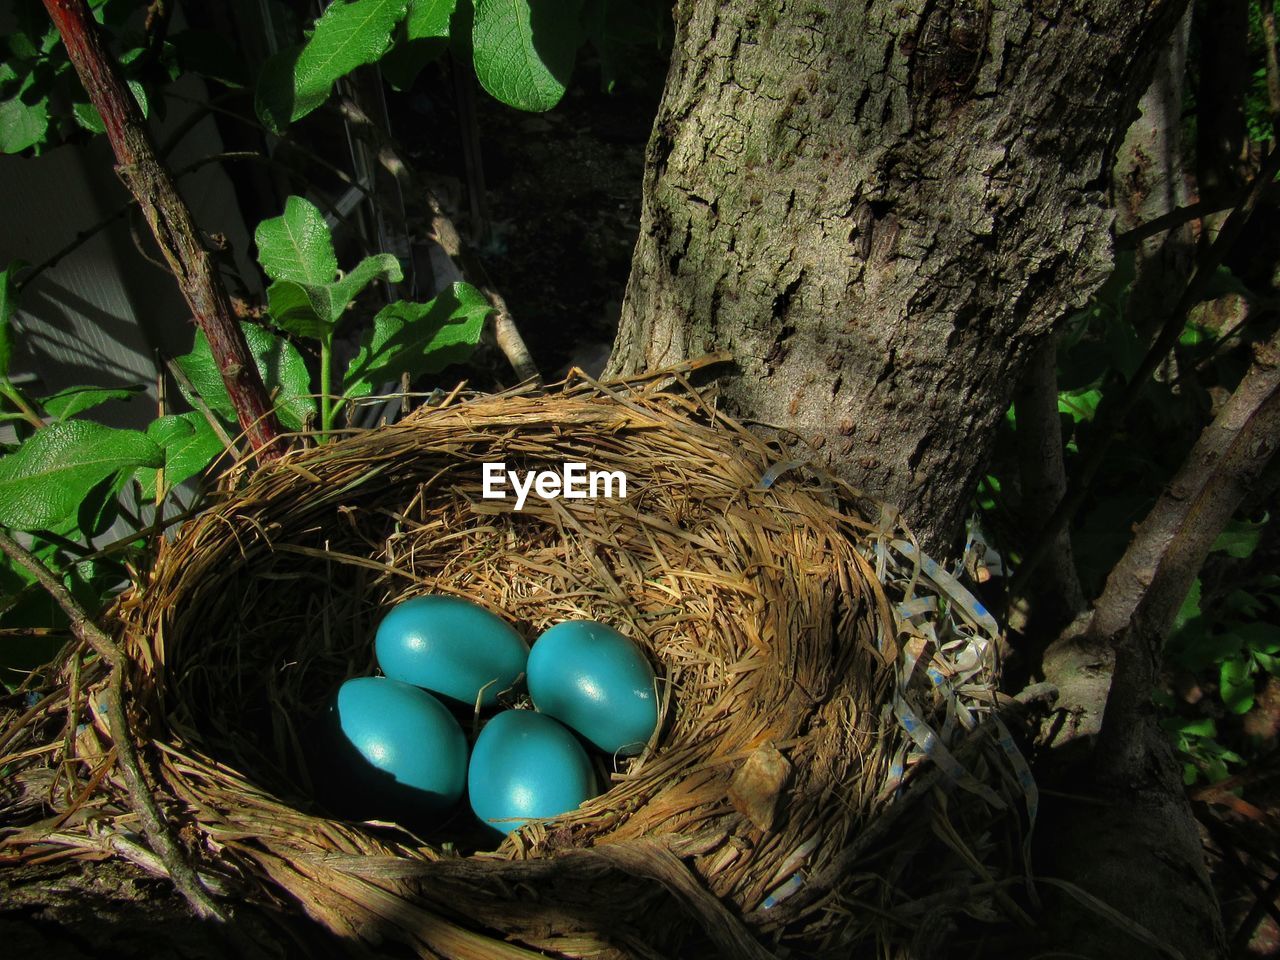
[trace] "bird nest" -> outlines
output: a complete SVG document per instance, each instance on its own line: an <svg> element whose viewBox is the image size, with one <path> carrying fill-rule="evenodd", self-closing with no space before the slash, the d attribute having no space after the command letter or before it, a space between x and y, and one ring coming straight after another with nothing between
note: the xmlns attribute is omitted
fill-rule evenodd
<svg viewBox="0 0 1280 960"><path fill-rule="evenodd" d="M575 380L553 392L448 400L393 425L293 453L241 482L164 544L146 581L119 598L107 620L129 656L129 712L155 795L209 889L300 910L342 937L400 941L427 957L517 957L840 956L910 941L941 917L999 909L1020 837L1009 805L1027 786L1006 734L980 722L993 666L977 612L947 597L947 573L929 567L900 530L883 527L880 507L792 462L687 391L659 392L653 381L610 386ZM601 761L607 790L572 813L526 825L493 849L464 814L412 825L343 820L316 799L333 772L315 738L325 706L343 679L373 673L372 635L379 618L398 600L429 592L461 595L501 615L529 639L563 619L588 618L610 624L640 645L658 669L662 694L659 731L639 757ZM46 820L17 837L30 849L129 850L125 784L109 763L112 736L89 669L69 684L67 663L45 719L78 710L79 731L23 762L79 771L54 826ZM483 497L482 463L529 471L575 462L627 475L626 498L497 500ZM904 794L903 775L928 755L933 779ZM905 832L908 809L924 827Z"/></svg>

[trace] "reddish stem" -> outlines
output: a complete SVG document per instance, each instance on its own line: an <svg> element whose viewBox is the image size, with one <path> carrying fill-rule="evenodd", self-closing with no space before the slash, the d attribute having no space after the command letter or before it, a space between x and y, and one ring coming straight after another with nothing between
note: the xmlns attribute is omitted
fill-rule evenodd
<svg viewBox="0 0 1280 960"><path fill-rule="evenodd" d="M145 120L104 43L85 0L43 0L85 89L100 114L118 164L117 171L139 205L197 323L205 333L242 429L262 461L273 459L283 453L280 426L219 276L167 168L158 160Z"/></svg>

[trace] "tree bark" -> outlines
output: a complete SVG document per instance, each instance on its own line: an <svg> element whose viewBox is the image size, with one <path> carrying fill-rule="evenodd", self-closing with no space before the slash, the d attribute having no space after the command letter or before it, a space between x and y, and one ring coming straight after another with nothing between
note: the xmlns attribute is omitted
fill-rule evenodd
<svg viewBox="0 0 1280 960"><path fill-rule="evenodd" d="M792 3L780 11L744 1L682 0L677 6L673 63L649 148L641 230L610 373L630 373L724 348L734 353L738 369L723 385L726 399L739 415L794 432L810 445L811 457L875 496L901 506L929 550L943 548L954 535L1031 346L1094 290L1111 268L1105 183L1138 93L1147 88L1157 55L1187 6L1184 0L1108 0L1030 5L1010 0L944 0L918 5L882 0L859 4Z"/></svg>
<svg viewBox="0 0 1280 960"><path fill-rule="evenodd" d="M1019 512L1027 542L1034 543L1066 493L1064 449L1058 405L1057 354L1056 338L1048 337L1032 352L1016 397L1017 449L1021 494ZM1069 531L1063 530L1057 533L1046 557L1041 574L1028 583L1026 593L1030 606L1025 634L1038 645L1042 638L1054 636L1085 608L1085 601L1075 562Z"/></svg>
<svg viewBox="0 0 1280 960"><path fill-rule="evenodd" d="M1160 60L1153 81L1139 104L1139 115L1128 130L1113 174L1117 232L1127 232L1165 216L1188 204L1181 145L1183 87L1191 18L1191 9L1174 32ZM1135 250L1135 274L1127 305L1127 317L1146 340L1153 336L1173 309L1192 266L1195 241L1190 221L1139 243Z"/></svg>
<svg viewBox="0 0 1280 960"><path fill-rule="evenodd" d="M1213 543L1280 446L1280 335L1258 347L1250 370L1213 422L1205 429L1176 477L1139 527L1129 548L1111 573L1081 642L1069 649L1115 650L1115 665L1091 768L1094 806L1086 813L1062 811L1045 843L1051 871L1075 877L1088 890L1180 949L1187 958L1225 956L1225 935L1204 858L1198 828L1181 783L1179 766L1168 738L1160 729L1150 692L1159 685L1164 640ZM1095 932L1085 915L1065 909L1057 914L1063 925L1080 932L1075 944L1083 953L1109 956L1116 949L1129 960L1155 955L1126 940L1118 943L1111 932ZM1080 794L1085 779L1077 768L1071 790Z"/></svg>

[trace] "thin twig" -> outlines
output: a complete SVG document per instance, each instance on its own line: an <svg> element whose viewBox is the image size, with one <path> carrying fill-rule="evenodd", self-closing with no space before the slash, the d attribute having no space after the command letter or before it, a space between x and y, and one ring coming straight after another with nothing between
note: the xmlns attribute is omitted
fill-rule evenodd
<svg viewBox="0 0 1280 960"><path fill-rule="evenodd" d="M1162 496L1138 528L1126 552L1112 570L1089 625L1089 637L1116 650L1116 663L1108 696L1097 751L1100 772L1113 779L1128 777L1148 762L1140 719L1146 717L1151 691L1159 679L1163 643L1188 592L1215 541L1280 445L1280 337L1278 333L1269 343L1256 346L1254 360L1241 383L1200 437Z"/></svg>
<svg viewBox="0 0 1280 960"><path fill-rule="evenodd" d="M1135 249L1147 239L1160 233L1173 230L1184 225L1235 208L1238 203L1238 197L1227 198L1216 196L1209 198L1203 198L1193 203L1178 207L1158 217L1115 235L1114 243L1117 250Z"/></svg>
<svg viewBox="0 0 1280 960"><path fill-rule="evenodd" d="M1031 545L1067 491L1060 418L1058 410L1057 337L1051 334L1033 349L1015 400L1017 415L1016 437L1021 489L1021 519ZM1075 564L1069 535L1063 530L1057 536L1047 560L1050 568L1045 576L1037 579L1031 591L1033 618L1047 626L1044 635L1050 635L1084 609L1084 597Z"/></svg>
<svg viewBox="0 0 1280 960"><path fill-rule="evenodd" d="M1027 557L1011 583L1011 592L1016 595L1025 590L1027 581L1089 496L1093 481L1111 443L1145 389L1148 381L1176 344L1189 310L1203 299L1220 265L1255 210L1265 190L1280 172L1280 142L1276 143L1237 206L1227 218L1215 239L1204 248L1193 274L1157 338L1131 379L1115 401L1108 403L1106 396L1099 407L1092 442L1082 456L1072 485L1046 525L1041 540Z"/></svg>
<svg viewBox="0 0 1280 960"><path fill-rule="evenodd" d="M345 97L340 104L342 114L355 130L372 141L377 150L379 161L397 179L405 193L416 193L424 198L431 212L433 237L438 246L453 260L462 274L483 292L495 311L494 332L496 342L520 379L541 384L542 378L504 299L498 292L483 263L462 237L435 195L404 160L402 152L385 131L375 124L355 102Z"/></svg>
<svg viewBox="0 0 1280 960"><path fill-rule="evenodd" d="M206 420L226 449L237 462L241 459L242 453L207 404L195 389L190 380L173 358L165 358L165 365L171 374L183 389L192 405Z"/></svg>
<svg viewBox="0 0 1280 960"><path fill-rule="evenodd" d="M147 785L130 731L124 706L123 684L129 660L118 644L97 626L66 588L40 561L3 531L0 531L0 549L12 560L26 569L54 599L70 619L70 626L75 635L89 645L110 667L107 691L107 713L120 767L126 783L130 805L139 818L151 848L164 863L175 886L186 899L199 918L224 920L224 916L202 888L194 870L187 861Z"/></svg>
<svg viewBox="0 0 1280 960"><path fill-rule="evenodd" d="M205 333L238 418L260 460L266 462L284 454L279 422L270 404L265 387L232 311L230 299L207 250L203 247L188 207L178 193L172 176L160 161L137 103L107 49L85 0L43 0L82 85L102 118L109 143L118 162L117 171L140 207L195 319Z"/></svg>

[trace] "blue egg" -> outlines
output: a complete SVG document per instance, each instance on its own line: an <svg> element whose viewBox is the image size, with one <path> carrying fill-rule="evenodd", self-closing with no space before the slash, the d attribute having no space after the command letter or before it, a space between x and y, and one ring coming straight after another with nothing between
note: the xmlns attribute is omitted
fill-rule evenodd
<svg viewBox="0 0 1280 960"><path fill-rule="evenodd" d="M581 803L595 795L595 778L586 751L572 733L551 717L528 710L509 710L498 714L481 729L473 749L468 774L469 802L477 817L496 830L509 834L530 819L552 817L576 809Z"/></svg>
<svg viewBox="0 0 1280 960"><path fill-rule="evenodd" d="M527 679L530 696L536 708L568 725L601 750L610 754L633 755L641 751L659 723L654 672L648 660L632 641L606 625L591 621L566 621L549 628L535 641L527 661Z"/></svg>
<svg viewBox="0 0 1280 960"><path fill-rule="evenodd" d="M397 811L409 809L442 810L458 802L464 788L468 761L466 739L457 721L445 706L431 694L415 686L383 677L359 677L345 681L339 690L332 706L342 736L339 745L354 749L357 757L336 756L334 767L353 776L358 781L350 792L365 799L376 798Z"/></svg>
<svg viewBox="0 0 1280 960"><path fill-rule="evenodd" d="M529 647L526 641L510 625L487 610L466 600L445 595L431 595L409 599L394 606L384 617L376 631L375 650L379 665L386 676L419 686L473 707L483 688L482 706L494 706L499 693L511 688L525 670Z"/></svg>

